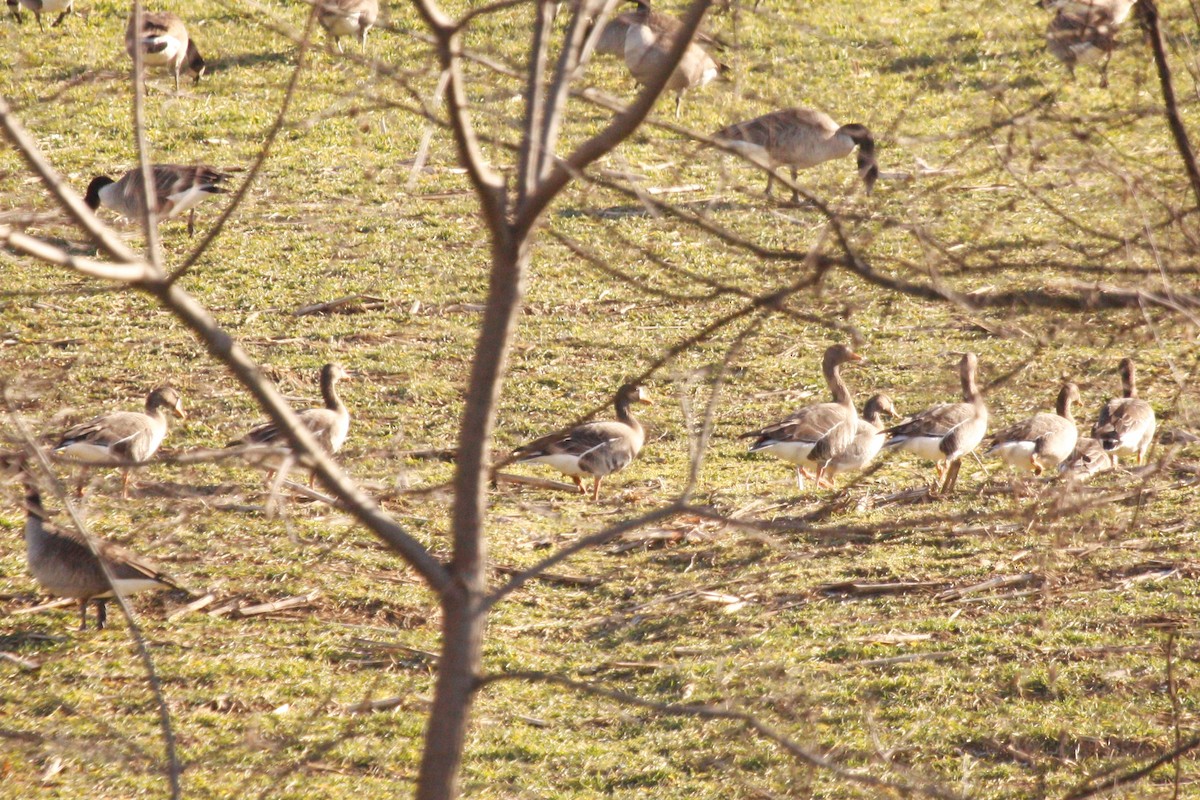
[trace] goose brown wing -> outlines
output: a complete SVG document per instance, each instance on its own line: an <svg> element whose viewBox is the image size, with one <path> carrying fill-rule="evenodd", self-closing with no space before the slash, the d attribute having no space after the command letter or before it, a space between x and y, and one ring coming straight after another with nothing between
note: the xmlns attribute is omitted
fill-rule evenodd
<svg viewBox="0 0 1200 800"><path fill-rule="evenodd" d="M781 421L762 429L742 434L742 438L756 438L754 449L770 441L799 442L817 442L829 433L832 429L846 420L846 408L836 403L822 403L803 408Z"/></svg>
<svg viewBox="0 0 1200 800"><path fill-rule="evenodd" d="M974 406L964 403L941 404L922 411L908 420L888 429L887 433L893 438L930 437L944 437L965 422L974 417Z"/></svg>
<svg viewBox="0 0 1200 800"><path fill-rule="evenodd" d="M174 588L181 588L175 580L148 560L112 542L96 538L97 553L108 566L116 580L129 580L146 579ZM77 530L59 527L42 521L43 530L50 542L50 548L56 552L56 559L63 563L74 564L90 563L99 567L96 557Z"/></svg>
<svg viewBox="0 0 1200 800"><path fill-rule="evenodd" d="M1092 436L1098 438L1104 438L1105 434L1115 434L1117 438L1121 438L1133 429L1144 424L1148 419L1153 417L1153 409L1146 401L1135 398L1120 398L1111 400L1106 405L1093 428Z"/></svg>
<svg viewBox="0 0 1200 800"><path fill-rule="evenodd" d="M615 427L619 425L623 428L628 428L618 423L598 422L584 424L568 431L548 435L523 446L514 452L518 459L532 458L547 455L567 455L582 457L620 437L622 432Z"/></svg>
<svg viewBox="0 0 1200 800"><path fill-rule="evenodd" d="M993 435L991 442L995 444L1022 441L1036 441L1048 434L1057 432L1069 424L1065 419L1056 415L1041 413L1005 428Z"/></svg>
<svg viewBox="0 0 1200 800"><path fill-rule="evenodd" d="M71 428L64 434L56 447L61 448L74 443L84 442L119 450L122 445L128 446L131 441L146 432L148 417L137 412L114 412L100 416Z"/></svg>

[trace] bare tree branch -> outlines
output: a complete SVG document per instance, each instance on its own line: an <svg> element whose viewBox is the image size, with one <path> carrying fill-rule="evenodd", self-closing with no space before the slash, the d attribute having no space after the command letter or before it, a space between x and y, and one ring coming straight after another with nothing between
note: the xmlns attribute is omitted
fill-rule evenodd
<svg viewBox="0 0 1200 800"><path fill-rule="evenodd" d="M1167 59L1164 36L1161 29L1158 8L1155 0L1143 0L1135 6L1140 21L1147 34L1152 51L1158 76L1168 124L1188 177L1198 206L1200 206L1200 169L1197 165L1187 132L1180 116L1171 73Z"/></svg>

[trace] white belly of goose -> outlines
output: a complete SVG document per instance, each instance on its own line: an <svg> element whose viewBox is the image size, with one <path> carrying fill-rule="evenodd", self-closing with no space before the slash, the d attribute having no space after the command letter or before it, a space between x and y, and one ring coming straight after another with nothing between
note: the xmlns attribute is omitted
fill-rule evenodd
<svg viewBox="0 0 1200 800"><path fill-rule="evenodd" d="M921 436L914 436L902 440L895 446L908 451L924 459L935 462L945 460L946 454L942 452L941 445L943 437Z"/></svg>
<svg viewBox="0 0 1200 800"><path fill-rule="evenodd" d="M1021 471L1031 472L1033 465L1032 459L1036 451L1036 443L1029 441L1004 442L990 449L989 453L998 457L1006 463L1009 467Z"/></svg>
<svg viewBox="0 0 1200 800"><path fill-rule="evenodd" d="M785 442L772 440L753 449L752 452L765 452L798 466L812 465L817 466L808 458L815 446L815 442Z"/></svg>
<svg viewBox="0 0 1200 800"><path fill-rule="evenodd" d="M70 443L56 449L55 453L82 462L92 464L109 464L122 460L112 452L111 446L91 443L84 441Z"/></svg>
<svg viewBox="0 0 1200 800"><path fill-rule="evenodd" d="M553 467L566 475L579 477L591 474L587 470L583 469L580 464L581 456L566 454L549 454L521 460L527 463L542 463Z"/></svg>
<svg viewBox="0 0 1200 800"><path fill-rule="evenodd" d="M171 36L152 36L143 38L143 63L152 66L160 66L174 62L186 47L181 41ZM156 52L150 52L151 48L163 47Z"/></svg>
<svg viewBox="0 0 1200 800"><path fill-rule="evenodd" d="M334 12L324 17L323 21L328 31L335 36L358 36L362 12L355 12L344 14Z"/></svg>

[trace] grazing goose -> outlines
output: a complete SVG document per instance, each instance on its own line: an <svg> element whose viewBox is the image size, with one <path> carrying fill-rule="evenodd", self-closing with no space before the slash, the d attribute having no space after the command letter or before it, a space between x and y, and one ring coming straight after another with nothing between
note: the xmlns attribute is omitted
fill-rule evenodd
<svg viewBox="0 0 1200 800"><path fill-rule="evenodd" d="M194 76L194 82L198 84L206 68L206 63L191 39L183 22L177 15L167 12L146 12L142 16L142 28L140 36L135 29L135 18L130 15L125 36L126 51L132 58L139 41L141 45L143 66L168 67L174 73L175 89L178 93L181 73L186 71Z"/></svg>
<svg viewBox="0 0 1200 800"><path fill-rule="evenodd" d="M186 418L180 394L172 386L163 386L153 390L146 399L145 412L120 411L107 413L69 429L54 448L54 453L92 465L111 465L126 462L144 462L156 453L164 438L168 427L167 414L168 410L180 419ZM122 497L127 499L131 466L121 466L122 478ZM85 467L81 472L77 491L81 496L87 471Z"/></svg>
<svg viewBox="0 0 1200 800"><path fill-rule="evenodd" d="M653 404L646 389L634 384L626 384L619 388L614 399L617 420L585 423L563 432L554 433L538 439L513 451L514 460L519 463L544 463L552 466L571 478L581 493L586 493L581 478L586 475L593 476L592 500L597 502L602 479L624 468L635 459L644 445L645 430L629 409L633 403Z"/></svg>
<svg viewBox="0 0 1200 800"><path fill-rule="evenodd" d="M1113 469L1113 462L1109 453L1105 451L1100 441L1089 437L1080 437L1071 456L1059 466L1059 471L1069 479L1079 481L1085 481L1095 474Z"/></svg>
<svg viewBox="0 0 1200 800"><path fill-rule="evenodd" d="M665 15L653 12L644 0L634 0L638 7L631 15L624 42L623 54L628 68L636 81L644 85L650 82L665 67L667 56L672 48L681 23ZM684 91L703 86L714 80L723 69L700 45L693 41L688 45L663 90L676 92L675 116L679 117Z"/></svg>
<svg viewBox="0 0 1200 800"><path fill-rule="evenodd" d="M340 37L348 35L353 36L358 40L363 53L365 53L367 34L378 18L379 10L379 0L320 0L317 11L318 21L333 39L338 51L342 52Z"/></svg>
<svg viewBox="0 0 1200 800"><path fill-rule="evenodd" d="M1155 412L1148 402L1138 398L1134 363L1131 358L1125 358L1118 364L1123 386L1123 397L1111 399L1102 409L1092 431L1092 437L1100 441L1103 447L1111 456L1114 468L1120 456L1135 455L1138 466L1142 464L1152 443L1156 427Z"/></svg>
<svg viewBox="0 0 1200 800"><path fill-rule="evenodd" d="M965 353L958 365L964 402L936 405L887 430L889 437L885 448L899 447L936 463L937 475L933 493L944 495L951 493L956 484L962 458L973 451L982 441L986 433L988 421L988 409L976 382L977 358L974 353Z"/></svg>
<svg viewBox="0 0 1200 800"><path fill-rule="evenodd" d="M842 472L862 470L869 466L882 447L886 439L882 423L882 416L896 417L896 411L891 399L886 394L877 394L869 398L864 406L862 417L856 421L854 441L843 452L832 459L828 465L827 472L831 479Z"/></svg>
<svg viewBox="0 0 1200 800"><path fill-rule="evenodd" d="M821 403L803 407L787 418L760 430L742 434L742 438L756 438L749 450L767 452L795 465L798 489L803 490L805 478L815 479L818 486L833 486L826 474L831 462L851 446L855 439L858 418L850 391L842 379L839 368L844 364L863 360L846 345L834 345L825 351L822 364L823 374L833 396L833 402Z"/></svg>
<svg viewBox="0 0 1200 800"><path fill-rule="evenodd" d="M1108 86L1107 70L1111 56L1117 45L1116 35L1118 28L1110 9L1103 7L1094 7L1081 15L1069 10L1059 10L1048 25L1046 36L1048 51L1065 64L1072 78L1075 78L1075 66L1080 63L1089 63L1103 60L1100 67L1101 78L1100 83L1101 89Z"/></svg>
<svg viewBox="0 0 1200 800"><path fill-rule="evenodd" d="M323 408L306 409L298 414L299 418L327 453L335 454L342 448L348 436L350 421L350 413L337 392L337 382L351 377L340 364L332 363L323 366L320 372L320 389L325 404ZM253 445L290 449L285 436L274 422L266 422L255 427L238 440L230 443L228 447ZM248 454L247 459L268 470L266 482L269 486L276 471L295 462L294 456L283 454L258 455ZM310 471L310 487L313 483L314 477Z"/></svg>
<svg viewBox="0 0 1200 800"><path fill-rule="evenodd" d="M148 561L109 541L94 537L95 554L76 530L58 527L46 521L46 516L38 490L29 474L24 472L26 513L25 536L27 561L30 571L45 591L57 597L75 598L79 601L81 630L87 630L87 604L94 599L97 606L97 629L103 629L106 622L106 600L112 597L114 587L123 596L144 590L180 588L176 582ZM100 562L108 567L113 579L111 586Z"/></svg>
<svg viewBox="0 0 1200 800"><path fill-rule="evenodd" d="M33 13L40 29L44 32L44 25L42 21L42 14L61 12L52 24L52 28L59 26L69 14L73 13L73 0L7 0L7 4L10 8L13 15L18 23L22 22L19 9L22 5Z"/></svg>
<svg viewBox="0 0 1200 800"><path fill-rule="evenodd" d="M176 216L189 210L188 227L189 236L194 235L194 207L210 194L227 193L220 184L229 179L229 175L206 166L188 166L161 164L151 167L155 185L155 218L159 221ZM94 211L103 205L123 216L133 218L142 214L146 204L144 186L140 169L134 168L115 181L107 176L97 176L89 183L84 202Z"/></svg>
<svg viewBox="0 0 1200 800"><path fill-rule="evenodd" d="M1056 414L1040 413L1002 430L994 435L986 454L998 456L1015 470L1041 475L1044 470L1056 468L1071 456L1077 443L1078 433L1071 406L1080 399L1078 387L1072 382L1063 385L1057 397Z"/></svg>
<svg viewBox="0 0 1200 800"><path fill-rule="evenodd" d="M785 165L790 167L793 185L799 169L809 168L830 160L847 156L858 147L857 166L869 194L872 190L879 172L874 153L875 144L870 131L863 125L855 123L840 126L826 114L812 109L792 108L780 110L729 126L713 134L711 138L746 156L755 156L772 166L765 192L769 196L775 179L774 168ZM799 192L793 187L792 202L799 202Z"/></svg>

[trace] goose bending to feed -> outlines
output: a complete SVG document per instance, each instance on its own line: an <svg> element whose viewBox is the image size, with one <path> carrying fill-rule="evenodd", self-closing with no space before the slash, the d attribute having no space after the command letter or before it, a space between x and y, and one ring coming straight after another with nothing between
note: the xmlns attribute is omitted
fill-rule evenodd
<svg viewBox="0 0 1200 800"><path fill-rule="evenodd" d="M177 216L185 211L189 211L188 226L189 237L194 235L194 207L209 195L228 192L220 185L231 177L227 174L203 165L191 166L161 164L152 166L155 194L154 217L159 221ZM89 183L84 201L94 212L102 205L126 217L135 218L141 215L146 205L146 200L141 170L135 168L116 180L106 176L97 176Z"/></svg>
<svg viewBox="0 0 1200 800"><path fill-rule="evenodd" d="M975 450L985 437L988 423L988 409L977 384L978 359L974 353L965 353L958 364L964 402L936 405L921 412L887 431L889 438L884 448L900 447L936 464L937 476L933 492L940 495L946 495L952 492L956 484L962 458Z"/></svg>
<svg viewBox="0 0 1200 800"><path fill-rule="evenodd" d="M839 125L825 113L803 107L779 110L729 126L713 134L711 138L744 155L764 161L771 167L765 192L769 197L775 178L774 169L780 166L790 166L793 185L799 169L810 168L827 161L847 156L858 147L857 168L869 195L879 175L873 136L868 128L858 123ZM793 187L792 202L799 202L799 192Z"/></svg>
<svg viewBox="0 0 1200 800"><path fill-rule="evenodd" d="M117 411L104 414L74 427L65 432L54 449L54 453L91 465L112 465L127 462L143 462L151 458L158 450L168 430L167 411L180 419L186 418L179 392L170 385L155 388L147 397L144 412ZM122 497L127 499L131 466L120 466L122 474ZM77 491L82 495L87 468L81 470Z"/></svg>
<svg viewBox="0 0 1200 800"><path fill-rule="evenodd" d="M136 47L141 46L143 66L167 67L174 73L175 91L179 91L180 76L185 71L194 76L194 82L198 85L207 65L179 16L172 13L145 11L142 16L142 26L140 34L135 30L135 17L131 15L128 22L125 38L126 52L133 58Z"/></svg>
<svg viewBox="0 0 1200 800"><path fill-rule="evenodd" d="M1113 52L1116 48L1118 24L1114 19L1112 10L1097 5L1083 14L1070 10L1060 10L1052 19L1047 28L1046 37L1048 50L1066 66L1072 78L1075 78L1075 65L1100 61L1100 88L1108 87L1107 69Z"/></svg>
<svg viewBox="0 0 1200 800"><path fill-rule="evenodd" d="M828 465L827 474L831 479L844 472L862 470L869 466L881 449L887 437L884 431L882 420L883 416L896 417L896 411L892 400L885 394L876 394L869 398L864 406L862 416L855 424L855 435L851 444L841 453L833 458Z"/></svg>
<svg viewBox="0 0 1200 800"><path fill-rule="evenodd" d="M603 478L628 466L638 455L644 444L645 434L643 426L630 410L633 403L653 404L646 389L634 384L624 384L616 393L614 403L617 419L613 421L589 422L564 431L542 437L513 451L514 460L519 463L544 463L552 466L571 478L581 493L587 493L581 480L584 475L593 476L592 501L598 501L600 486Z"/></svg>
<svg viewBox="0 0 1200 800"><path fill-rule="evenodd" d="M1078 387L1073 382L1063 384L1057 398L1055 414L1040 413L1002 430L994 435L986 454L998 456L1015 470L1041 475L1044 470L1056 468L1072 456L1078 439L1078 432L1072 411L1072 404L1080 399Z"/></svg>
<svg viewBox="0 0 1200 800"><path fill-rule="evenodd" d="M48 523L37 487L28 472L24 472L26 513L25 536L27 562L31 573L44 590L53 596L78 599L81 619L80 630L87 630L87 604L94 600L97 606L97 629L104 629L106 621L106 601L113 596L115 590L123 596L150 589L160 590L181 588L177 582L148 561L110 541L94 537L95 553L78 531ZM103 567L108 568L113 580L111 585Z"/></svg>
<svg viewBox="0 0 1200 800"><path fill-rule="evenodd" d="M43 13L49 14L60 12L56 20L52 23L52 27L58 27L69 14L73 13L73 0L6 0L17 23L22 23L19 7L23 6L33 13L40 29L44 32L45 28L41 18Z"/></svg>
<svg viewBox="0 0 1200 800"><path fill-rule="evenodd" d="M1092 429L1092 437L1100 441L1103 449L1111 455L1113 466L1117 466L1119 457L1134 455L1138 466L1142 464L1153 441L1156 428L1155 412L1148 402L1137 397L1136 372L1132 358L1123 358L1119 365L1123 388L1123 397L1111 399L1102 409Z"/></svg>
<svg viewBox="0 0 1200 800"><path fill-rule="evenodd" d="M313 435L326 453L335 454L342 448L348 436L350 421L350 413L337 391L337 383L351 376L340 364L330 363L323 366L320 372L320 388L325 407L304 410L298 414L301 421ZM266 422L255 427L238 440L230 443L227 447L252 446L268 447L273 450L282 448L288 452L262 455L247 453L247 460L267 469L266 483L270 485L275 472L294 463L296 459L282 430L273 422ZM310 472L310 487L314 481L314 475Z"/></svg>
<svg viewBox="0 0 1200 800"><path fill-rule="evenodd" d="M632 12L625 36L623 52L626 64L635 80L644 85L654 79L666 66L668 56L677 38L681 23L664 15L653 11L644 0L634 0L639 8ZM684 93L690 89L701 87L715 80L723 68L699 45L693 40L688 45L664 87L664 91L673 91L676 95L675 117L679 116Z"/></svg>
<svg viewBox="0 0 1200 800"><path fill-rule="evenodd" d="M1089 437L1080 437L1070 457L1059 466L1059 471L1069 479L1079 481L1086 481L1093 475L1113 469L1112 459L1099 440Z"/></svg>
<svg viewBox="0 0 1200 800"><path fill-rule="evenodd" d="M803 491L805 478L814 479L818 486L833 486L827 472L831 463L852 445L855 439L858 419L851 393L840 375L840 368L844 364L863 360L846 345L834 345L825 351L822 363L823 374L833 396L833 402L820 403L804 407L785 419L760 430L742 434L742 438L754 438L755 442L749 448L751 452L767 452L796 466L797 486Z"/></svg>
<svg viewBox="0 0 1200 800"><path fill-rule="evenodd" d="M379 10L379 0L320 0L317 11L318 21L332 38L339 52L342 52L340 37L350 35L357 39L365 55L367 34L378 18Z"/></svg>

